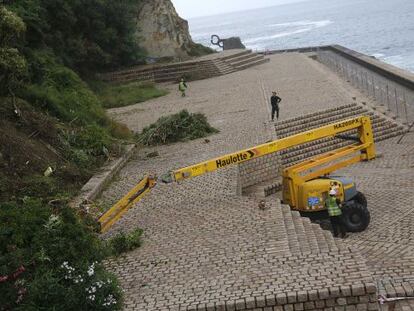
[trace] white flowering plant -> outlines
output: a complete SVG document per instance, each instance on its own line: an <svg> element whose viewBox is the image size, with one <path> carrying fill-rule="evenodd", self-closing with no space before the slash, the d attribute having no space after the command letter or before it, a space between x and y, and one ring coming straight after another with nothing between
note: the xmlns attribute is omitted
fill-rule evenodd
<svg viewBox="0 0 414 311"><path fill-rule="evenodd" d="M76 216L73 210L65 207L58 210L45 206L40 202L27 202L25 206L0 205L0 305L0 309L21 311L34 310L122 310L122 291L115 277L104 269L102 262L108 254L107 246Z"/></svg>

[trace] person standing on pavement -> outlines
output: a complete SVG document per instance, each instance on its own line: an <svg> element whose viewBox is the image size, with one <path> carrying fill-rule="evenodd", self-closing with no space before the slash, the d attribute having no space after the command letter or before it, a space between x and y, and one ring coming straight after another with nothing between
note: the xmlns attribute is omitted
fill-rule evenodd
<svg viewBox="0 0 414 311"><path fill-rule="evenodd" d="M278 95L277 97L277 92L273 91L275 92L272 92L271 101L272 112L271 117L272 121L274 121L274 116L276 112L277 121L279 117L279 104L281 101L281 99Z"/></svg>
<svg viewBox="0 0 414 311"><path fill-rule="evenodd" d="M342 212L339 206L338 200L336 197L336 191L332 189L329 192L329 196L326 200L325 203L327 208L331 223L334 237L338 237L340 232L342 238L346 238L346 230L342 220Z"/></svg>
<svg viewBox="0 0 414 311"><path fill-rule="evenodd" d="M185 97L186 96L186 92L185 94L187 87L187 85L184 79L185 78L181 78L181 80L180 80L178 88L181 93L182 97Z"/></svg>

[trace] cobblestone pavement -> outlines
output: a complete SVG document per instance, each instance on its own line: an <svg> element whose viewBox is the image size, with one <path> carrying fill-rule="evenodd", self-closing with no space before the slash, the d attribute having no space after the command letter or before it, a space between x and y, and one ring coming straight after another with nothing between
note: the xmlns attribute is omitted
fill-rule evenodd
<svg viewBox="0 0 414 311"><path fill-rule="evenodd" d="M413 274L411 219L413 173L412 169L413 159L409 152L414 139L408 136L403 145L396 146L394 140L381 143L378 148L384 157L369 163L363 163L344 172L356 178L363 192L367 194L372 214L372 224L365 233L352 235L346 243L333 239L329 232L321 229L271 198L267 202L267 210L259 210L254 199L237 196L238 169L234 167L192 179L179 184L159 185L121 219L107 235L140 227L145 231L142 247L107 264L118 275L125 290L125 310L226 310L248 310L272 305L272 300L286 305L285 311L304 309L304 301L311 300L306 309L324 308L335 305L327 301L317 306L314 297L325 299L332 295L351 293L358 296L370 293L372 297L359 301L370 302L369 309L375 309L375 281L385 288L384 277L406 286ZM187 109L191 112L203 112L220 133L210 136L208 144L202 139L189 142L140 150L121 172L119 178L103 193L102 200L112 204L129 190L147 171L158 174L269 140L271 126L267 100L271 90L278 89L282 98L281 119L351 103L353 96L369 101L323 66L301 54L272 55L269 63L229 75L190 83L187 97L183 99L177 94L176 86L167 86L172 91L168 96L137 105L111 110L112 115L137 132L160 116ZM145 155L156 150L160 157L148 159ZM353 301L336 301L342 305Z"/></svg>
<svg viewBox="0 0 414 311"><path fill-rule="evenodd" d="M403 282L414 284L414 211L413 207L414 197L414 134L410 133L397 145L398 138L391 139L381 143L377 144L377 150L381 156L374 161L363 163L344 169L342 173L354 178L362 192L366 194L372 218L371 223L368 230L362 233L353 235L347 243L356 247L367 259L368 266L379 283L381 288L386 290L390 296L402 295L402 291L398 292L394 287L400 287ZM412 289L406 292L413 296Z"/></svg>

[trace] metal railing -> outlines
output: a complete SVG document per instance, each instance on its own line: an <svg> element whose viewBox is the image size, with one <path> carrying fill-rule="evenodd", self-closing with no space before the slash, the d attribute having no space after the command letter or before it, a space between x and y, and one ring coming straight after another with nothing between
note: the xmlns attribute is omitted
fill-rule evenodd
<svg viewBox="0 0 414 311"><path fill-rule="evenodd" d="M414 92L403 87L377 74L366 68L330 51L318 50L318 60L349 82L373 100L374 103L384 107L407 125L414 122Z"/></svg>

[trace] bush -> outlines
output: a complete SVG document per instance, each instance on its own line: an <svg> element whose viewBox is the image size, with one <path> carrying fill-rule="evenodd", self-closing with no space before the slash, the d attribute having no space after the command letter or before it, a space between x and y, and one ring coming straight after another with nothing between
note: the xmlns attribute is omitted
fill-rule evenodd
<svg viewBox="0 0 414 311"><path fill-rule="evenodd" d="M35 198L41 198L45 201L51 200L59 195L63 196L63 193L61 193L60 185L58 181L52 176L47 177L42 175L32 175L30 176L24 176L21 181L20 186L17 193L19 198L26 198L30 197Z"/></svg>
<svg viewBox="0 0 414 311"><path fill-rule="evenodd" d="M119 256L121 254L132 250L137 248L141 246L141 238L143 231L143 230L138 228L133 231L127 234L123 233L124 232L119 233L115 236L109 240L109 245L112 251L112 252L115 256Z"/></svg>
<svg viewBox="0 0 414 311"><path fill-rule="evenodd" d="M139 141L145 145L155 145L171 143L180 141L191 140L207 136L207 135L219 132L215 128L211 127L206 118L205 115L198 113L190 113L186 110L179 111L179 113L164 117L159 118L156 122L147 127L144 128L142 132L138 137Z"/></svg>
<svg viewBox="0 0 414 311"><path fill-rule="evenodd" d="M43 205L40 201L28 200L20 206L14 203L0 205L0 277L8 276L8 280L0 282L0 305L2 310L12 309L17 310L120 310L122 297L121 289L112 275L105 271L102 261L107 254L107 250L101 242L84 223L73 212L70 208L63 206L51 208Z"/></svg>

